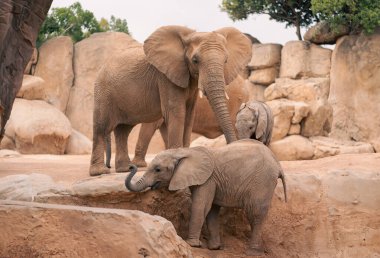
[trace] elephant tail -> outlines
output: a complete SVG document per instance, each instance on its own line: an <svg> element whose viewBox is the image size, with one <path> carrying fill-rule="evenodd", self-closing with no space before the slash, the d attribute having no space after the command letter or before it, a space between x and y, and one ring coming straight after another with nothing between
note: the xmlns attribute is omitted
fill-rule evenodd
<svg viewBox="0 0 380 258"><path fill-rule="evenodd" d="M285 202L287 202L287 189L286 185L285 176L282 169L280 169L280 171L279 178L281 179L283 186L284 192Z"/></svg>
<svg viewBox="0 0 380 258"><path fill-rule="evenodd" d="M105 137L106 149L106 167L111 168L110 162L111 158L111 134L109 134Z"/></svg>

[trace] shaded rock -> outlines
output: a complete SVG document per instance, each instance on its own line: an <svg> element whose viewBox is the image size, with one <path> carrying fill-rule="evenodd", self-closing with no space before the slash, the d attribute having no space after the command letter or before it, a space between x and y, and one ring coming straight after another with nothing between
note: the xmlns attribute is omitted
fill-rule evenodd
<svg viewBox="0 0 380 258"><path fill-rule="evenodd" d="M305 119L302 124L301 134L306 137L322 135L327 136L331 130L332 116L333 109L331 105L325 100L321 100L316 102L311 105L311 110L309 114Z"/></svg>
<svg viewBox="0 0 380 258"><path fill-rule="evenodd" d="M1 60L0 65L0 142L3 137L6 123L10 117L13 104L17 93L21 87L24 70L32 55L38 35L39 30L47 14L53 0L37 0L33 1L15 0L2 0L0 3L0 53Z"/></svg>
<svg viewBox="0 0 380 258"><path fill-rule="evenodd" d="M276 141L281 139L285 137L288 133L290 129L293 120L298 120L303 118L303 115L307 116L309 107L304 103L300 102L290 101L286 99L279 99L266 102L271 109L274 117L274 124L272 134L272 141ZM296 115L297 119L293 119Z"/></svg>
<svg viewBox="0 0 380 258"><path fill-rule="evenodd" d="M28 175L24 174L14 175L8 176L1 178L0 183L0 200L6 200L29 201L34 201L36 197L40 196L50 196L58 194L62 195L67 194L66 189L64 186L55 183L50 176L39 174L33 173Z"/></svg>
<svg viewBox="0 0 380 258"><path fill-rule="evenodd" d="M50 256L54 253L59 253L60 256L71 257L135 257L182 258L192 257L191 248L187 243L178 236L172 224L162 217L154 216L138 211L114 209L95 208L76 206L32 203L30 202L0 201L0 221L6 221L0 233L0 256L12 254L17 258L32 253L36 256L41 257Z"/></svg>
<svg viewBox="0 0 380 258"><path fill-rule="evenodd" d="M323 22L318 22L318 23L307 30L304 36L304 40L309 41L316 44L335 44L338 39L339 38L345 35L348 35L350 31L349 27L344 25L339 25L336 29L332 29L326 21L321 21Z"/></svg>
<svg viewBox="0 0 380 258"><path fill-rule="evenodd" d="M281 61L281 53L282 45L278 44L268 43L270 44L253 44L252 47L252 57L250 62L247 66L251 69L261 69L279 65Z"/></svg>
<svg viewBox="0 0 380 258"><path fill-rule="evenodd" d="M308 102L324 99L324 100L328 99L329 94L330 82L328 78L312 78L296 80L285 78L278 78L274 83L267 87L264 93L266 101L282 98L286 98L290 100Z"/></svg>
<svg viewBox="0 0 380 258"><path fill-rule="evenodd" d="M338 140L326 137L319 136L315 137L309 137L314 147L314 154L313 158L315 159L342 154L366 153L373 153L374 151L372 145L368 143L351 141Z"/></svg>
<svg viewBox="0 0 380 258"><path fill-rule="evenodd" d="M41 78L37 76L25 75L24 75L22 84L21 88L17 94L16 97L25 99L30 100L43 100L45 97L45 81Z"/></svg>
<svg viewBox="0 0 380 258"><path fill-rule="evenodd" d="M0 149L5 149L12 150L16 149L16 146L14 141L13 138L11 138L5 134L4 135L4 136L0 144Z"/></svg>
<svg viewBox="0 0 380 258"><path fill-rule="evenodd" d="M280 77L286 77L295 79L305 77L326 77L330 74L331 60L331 55L332 51L310 43L303 41L288 41L282 49L281 58Z"/></svg>
<svg viewBox="0 0 380 258"><path fill-rule="evenodd" d="M380 89L379 85L380 79L380 30L377 30L372 36L358 35L346 36L339 39L333 53L331 73L331 87L329 101L334 108L331 135L332 137L337 139L361 141L371 143L379 153L380 149Z"/></svg>
<svg viewBox="0 0 380 258"><path fill-rule="evenodd" d="M311 141L304 137L297 135L286 136L285 138L271 143L269 147L273 152L277 158L277 159L282 160L304 160L311 159L314 154L314 148Z"/></svg>
<svg viewBox="0 0 380 258"><path fill-rule="evenodd" d="M271 68L267 68L255 70L252 71L250 77L249 76L249 81L255 84L266 85L266 86L269 85L275 81L275 80L278 76L278 69L274 67L269 67Z"/></svg>
<svg viewBox="0 0 380 258"><path fill-rule="evenodd" d="M126 49L132 47L140 46L140 44L125 33L115 32L105 32L103 33L96 33L85 39L75 44L74 49L75 53L74 60L74 67L75 81L73 87L71 88L69 101L67 105L66 114L74 128L92 140L92 132L94 92L94 83L99 70L106 61L108 59Z"/></svg>
<svg viewBox="0 0 380 258"><path fill-rule="evenodd" d="M36 63L37 65L38 57L38 52L37 48L34 48L33 51L32 55L24 70L24 74L33 75L34 75L35 69Z"/></svg>
<svg viewBox="0 0 380 258"><path fill-rule="evenodd" d="M68 36L60 36L47 40L39 49L39 60L35 72L35 76L39 76L45 80L45 85L46 101L54 106L61 111L65 112L70 92L70 88L72 87L74 78L73 67L73 44L72 39Z"/></svg>
<svg viewBox="0 0 380 258"><path fill-rule="evenodd" d="M65 154L73 154L77 155L86 154L91 154L92 150L92 141L90 140L85 136L79 132L73 129L71 134L69 137L67 145L65 150Z"/></svg>
<svg viewBox="0 0 380 258"><path fill-rule="evenodd" d="M63 154L66 147L67 142L72 130L69 120L59 110L43 101L35 100L31 101L22 99L16 99L13 109L11 117L7 126L7 135L15 142L16 148L19 152L33 154L41 153L54 154Z"/></svg>
<svg viewBox="0 0 380 258"><path fill-rule="evenodd" d="M247 80L246 83L246 87L248 91L249 95L249 100L265 101L264 92L266 88L266 86L255 84L252 83Z"/></svg>

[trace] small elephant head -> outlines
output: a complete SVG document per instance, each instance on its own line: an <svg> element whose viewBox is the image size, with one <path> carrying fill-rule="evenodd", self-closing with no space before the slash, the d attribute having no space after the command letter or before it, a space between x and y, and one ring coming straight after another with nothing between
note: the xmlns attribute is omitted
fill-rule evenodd
<svg viewBox="0 0 380 258"><path fill-rule="evenodd" d="M201 93L207 97L225 136L228 142L236 140L236 136L227 107L226 101L225 86L232 82L247 64L251 58L252 45L249 39L242 33L236 29L232 28L224 28L211 32L196 32L188 28L180 26L165 26L156 30L144 43L144 49L148 62L154 66L162 73L173 83L182 88L187 88L192 82L196 82Z"/></svg>
<svg viewBox="0 0 380 258"><path fill-rule="evenodd" d="M271 111L269 107L265 103L257 101L251 101L242 104L237 114L236 119L236 124L235 124L238 134L239 139L255 139L260 141L267 145L269 145L272 133L273 123L273 116Z"/></svg>
<svg viewBox="0 0 380 258"><path fill-rule="evenodd" d="M133 183L131 181L137 170L136 166L125 180L126 187L131 191L138 192L150 187L154 189L165 187L172 191L182 189L194 185L200 185L206 182L211 175L214 169L214 162L208 150L203 147L198 147L194 148L188 148L172 149L161 152L152 161L144 174L137 182Z"/></svg>

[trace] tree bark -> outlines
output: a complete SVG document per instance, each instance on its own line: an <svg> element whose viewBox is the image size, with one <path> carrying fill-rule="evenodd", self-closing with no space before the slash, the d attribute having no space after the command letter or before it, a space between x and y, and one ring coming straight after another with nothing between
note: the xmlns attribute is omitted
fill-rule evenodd
<svg viewBox="0 0 380 258"><path fill-rule="evenodd" d="M2 0L0 3L0 89L0 143L3 137L6 123L10 116L15 97L21 86L23 77L23 73L27 64L31 57L36 41L40 27L45 18L53 0Z"/></svg>

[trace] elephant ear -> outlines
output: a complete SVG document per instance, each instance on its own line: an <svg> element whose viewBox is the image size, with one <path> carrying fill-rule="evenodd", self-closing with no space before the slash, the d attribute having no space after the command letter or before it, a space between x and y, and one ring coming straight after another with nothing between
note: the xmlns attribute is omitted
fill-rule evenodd
<svg viewBox="0 0 380 258"><path fill-rule="evenodd" d="M265 138L265 133L267 129L268 124L268 120L267 113L263 105L263 103L254 101L256 102L254 102L248 103L248 106L251 111L255 113L255 119L257 120L257 124L255 132L255 135L257 140L262 140L264 136Z"/></svg>
<svg viewBox="0 0 380 258"><path fill-rule="evenodd" d="M252 53L252 44L250 40L242 33L238 30L234 28L230 27L226 27L218 30L216 32L223 35L226 39L227 43L226 42L226 46L228 53L228 57L224 72L225 80L226 85L230 84L242 70L246 67L248 63L251 59Z"/></svg>
<svg viewBox="0 0 380 258"><path fill-rule="evenodd" d="M263 143L268 146L269 145L271 140L273 127L274 123L274 120L272 112L269 106L265 104L263 104L263 106L266 112L267 118L267 125L265 138L263 139Z"/></svg>
<svg viewBox="0 0 380 258"><path fill-rule="evenodd" d="M183 88L188 87L190 75L187 65L185 61L184 40L185 37L194 32L194 30L181 26L165 26L159 28L146 39L144 43L144 51L149 63L156 67L159 71L166 75L169 80L175 84Z"/></svg>
<svg viewBox="0 0 380 258"><path fill-rule="evenodd" d="M170 182L168 189L171 191L183 189L190 186L195 185L201 185L205 183L212 174L215 166L214 161L210 152L206 148L202 147L194 147L196 148L182 149L176 154L176 158L180 161L175 168L174 174Z"/></svg>

